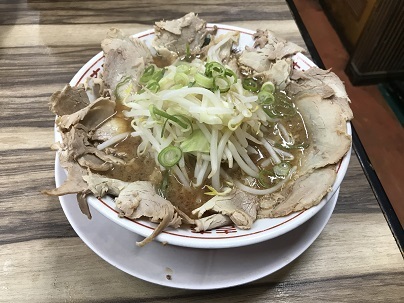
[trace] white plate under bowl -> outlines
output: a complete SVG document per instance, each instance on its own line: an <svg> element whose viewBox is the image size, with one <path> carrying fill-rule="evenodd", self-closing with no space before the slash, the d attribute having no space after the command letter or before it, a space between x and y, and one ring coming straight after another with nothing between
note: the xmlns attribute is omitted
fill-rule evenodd
<svg viewBox="0 0 404 303"><path fill-rule="evenodd" d="M335 207L339 192L338 188L334 195L316 215L288 233L273 239L249 246L225 249L198 249L169 245L165 246L158 242L154 241L141 248L135 245L136 241L140 241L142 237L120 226L99 213L90 205L93 217L90 221L80 211L74 194L60 197L61 204L67 218L76 232L86 245L107 262L121 270L137 278L157 284L176 288L189 289L216 289L230 287L247 283L269 275L282 268L300 256L314 241L319 235L327 223ZM56 161L56 185L60 185L66 176L64 171Z"/></svg>
<svg viewBox="0 0 404 303"><path fill-rule="evenodd" d="M254 244L274 238L289 232L304 223L322 209L327 202L335 193L339 187L346 172L350 159L351 151L348 152L339 164L337 177L331 192L326 195L318 205L307 210L298 212L284 217L278 218L260 219L256 221L250 230L240 230L232 226L225 227L202 233L195 233L189 228L182 228L176 229L168 228L159 235L156 240L161 242L165 242L175 245L187 247L211 249L216 248L225 248L236 247ZM135 233L145 237L151 234L157 225L146 220L134 220L119 217L113 199L109 197L104 198L101 200L91 196L87 199L90 205L106 217L115 223ZM88 77L98 77L103 68L104 57L102 52L100 52L84 65L73 78L69 84L73 86L83 82ZM237 27L218 24L207 24L210 29L215 25L218 27L218 35L231 31L239 31L240 35L239 48L243 50L245 46L253 44L253 37L254 31ZM303 54L299 53L293 57L294 63L294 68L304 70L316 65ZM133 36L140 38L149 46L154 36L154 30L149 30ZM350 123L347 123L348 134L351 134L351 128ZM56 139L60 141L60 135L56 133Z"/></svg>

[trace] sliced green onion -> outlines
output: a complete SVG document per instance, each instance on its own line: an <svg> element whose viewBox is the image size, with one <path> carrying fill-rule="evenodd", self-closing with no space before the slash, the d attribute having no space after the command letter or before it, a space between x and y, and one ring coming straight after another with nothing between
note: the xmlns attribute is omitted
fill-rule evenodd
<svg viewBox="0 0 404 303"><path fill-rule="evenodd" d="M191 134L193 131L193 126L191 120L186 116L181 114L177 114L172 116L177 117L178 117L182 119L184 121L189 125L191 129Z"/></svg>
<svg viewBox="0 0 404 303"><path fill-rule="evenodd" d="M115 89L114 93L118 101L121 101L125 99L130 93L133 87L133 83L130 76L126 76L128 77L123 78L117 85Z"/></svg>
<svg viewBox="0 0 404 303"><path fill-rule="evenodd" d="M209 77L214 77L219 75L224 76L226 72L226 69L221 63L214 61L210 62L205 64L205 75Z"/></svg>
<svg viewBox="0 0 404 303"><path fill-rule="evenodd" d="M170 119L166 118L161 131L160 136L162 138L164 137L165 127L166 129L166 124L167 124L169 120Z"/></svg>
<svg viewBox="0 0 404 303"><path fill-rule="evenodd" d="M153 65L151 65L147 67L143 73L143 74L139 80L139 81L141 84L145 84L151 79L153 75L155 70L155 66Z"/></svg>
<svg viewBox="0 0 404 303"><path fill-rule="evenodd" d="M251 78L245 78L244 80L243 78L242 84L243 88L249 91L253 92L257 92L259 89L259 85L257 81L255 79Z"/></svg>
<svg viewBox="0 0 404 303"><path fill-rule="evenodd" d="M182 151L180 148L175 146L170 145L168 146L159 152L158 156L158 160L161 165L166 168L170 168L177 164L180 160L182 156Z"/></svg>
<svg viewBox="0 0 404 303"><path fill-rule="evenodd" d="M188 76L184 73L177 72L174 77L174 82L183 86L187 86L189 82L189 80Z"/></svg>
<svg viewBox="0 0 404 303"><path fill-rule="evenodd" d="M173 90L179 89L184 87L185 86L180 84L176 84L172 86L169 88Z"/></svg>
<svg viewBox="0 0 404 303"><path fill-rule="evenodd" d="M150 81L146 84L146 88L150 90L151 92L155 93L159 91L160 87L160 86L157 81L152 80Z"/></svg>
<svg viewBox="0 0 404 303"><path fill-rule="evenodd" d="M261 186L265 188L268 188L276 184L276 179L277 179L273 172L269 170L261 170L258 175L258 181Z"/></svg>
<svg viewBox="0 0 404 303"><path fill-rule="evenodd" d="M190 66L187 64L181 64L179 65L178 65L176 69L177 73L184 73L186 74L190 72Z"/></svg>
<svg viewBox="0 0 404 303"><path fill-rule="evenodd" d="M169 170L165 170L163 171L162 172L162 176L163 178L158 189L157 190L158 193L161 197L166 198L167 194L167 191L169 183Z"/></svg>
<svg viewBox="0 0 404 303"><path fill-rule="evenodd" d="M149 106L149 110L153 118L153 115L157 115L168 119L176 123L181 126L181 127L186 129L188 126L188 125L176 117L165 112L159 109L154 105L150 105L152 106Z"/></svg>
<svg viewBox="0 0 404 303"><path fill-rule="evenodd" d="M272 93L269 93L271 92L261 90L258 94L258 103L262 105L269 105L274 103L275 99Z"/></svg>
<svg viewBox="0 0 404 303"><path fill-rule="evenodd" d="M184 59L185 61L190 62L192 61L192 56L189 43L187 43L186 46L185 54Z"/></svg>
<svg viewBox="0 0 404 303"><path fill-rule="evenodd" d="M279 117L273 112L272 105L264 105L266 104L262 105L262 108L265 113L266 113L270 118L275 119Z"/></svg>
<svg viewBox="0 0 404 303"><path fill-rule="evenodd" d="M237 81L237 76L235 72L233 70L226 68L225 72L225 76L227 76L233 78L233 83L236 83Z"/></svg>
<svg viewBox="0 0 404 303"><path fill-rule="evenodd" d="M262 85L261 90L261 91L265 91L271 93L271 94L274 93L275 89L275 85L271 82L270 81L266 82Z"/></svg>
<svg viewBox="0 0 404 303"><path fill-rule="evenodd" d="M291 165L289 163L285 162L281 162L273 167L273 170L276 176L285 177L288 175L291 168Z"/></svg>
<svg viewBox="0 0 404 303"><path fill-rule="evenodd" d="M225 76L215 76L213 80L214 88L217 89L222 93L227 92L230 88L231 84L229 79Z"/></svg>
<svg viewBox="0 0 404 303"><path fill-rule="evenodd" d="M202 87L210 89L213 88L213 79L211 78L206 77L206 76L199 73L198 73L194 75L195 83L196 84Z"/></svg>
<svg viewBox="0 0 404 303"><path fill-rule="evenodd" d="M164 75L166 70L165 68L161 68L154 72L154 73L149 81L154 81L158 82L162 79Z"/></svg>

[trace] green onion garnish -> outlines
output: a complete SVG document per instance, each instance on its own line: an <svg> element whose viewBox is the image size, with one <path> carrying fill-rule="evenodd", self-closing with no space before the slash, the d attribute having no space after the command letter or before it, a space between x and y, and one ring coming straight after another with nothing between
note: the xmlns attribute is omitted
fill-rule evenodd
<svg viewBox="0 0 404 303"><path fill-rule="evenodd" d="M233 70L226 68L225 72L225 76L227 76L233 78L233 83L236 83L237 81L237 76Z"/></svg>
<svg viewBox="0 0 404 303"><path fill-rule="evenodd" d="M184 73L186 74L190 72L190 66L187 64L180 64L179 66L178 64L176 71L177 69L177 73Z"/></svg>
<svg viewBox="0 0 404 303"><path fill-rule="evenodd" d="M265 91L271 93L271 94L274 93L275 89L275 85L272 82L268 81L269 82L265 82L261 87L261 91Z"/></svg>
<svg viewBox="0 0 404 303"><path fill-rule="evenodd" d="M168 186L169 184L169 170L166 170L162 171L162 176L163 178L158 189L157 190L158 193L161 197L166 198Z"/></svg>
<svg viewBox="0 0 404 303"><path fill-rule="evenodd" d="M271 186L275 185L277 179L273 172L269 170L261 170L258 175L258 181L262 187L267 188L271 187Z"/></svg>
<svg viewBox="0 0 404 303"><path fill-rule="evenodd" d="M257 92L259 89L259 85L257 81L255 79L251 78L245 78L244 80L243 78L242 84L243 88L249 91L253 92Z"/></svg>
<svg viewBox="0 0 404 303"><path fill-rule="evenodd" d="M276 176L283 177L283 178L287 176L288 175L291 168L290 164L286 162L281 162L273 167L273 170Z"/></svg>
<svg viewBox="0 0 404 303"><path fill-rule="evenodd" d="M157 81L152 80L150 81L146 84L146 88L150 90L151 92L156 93L159 91L160 87L160 86Z"/></svg>
<svg viewBox="0 0 404 303"><path fill-rule="evenodd" d="M214 77L219 75L224 76L226 72L226 68L220 63L215 61L213 61L205 64L205 75L209 77Z"/></svg>
<svg viewBox="0 0 404 303"><path fill-rule="evenodd" d="M213 88L213 79L199 73L196 73L194 77L196 84L202 87L209 89Z"/></svg>
<svg viewBox="0 0 404 303"><path fill-rule="evenodd" d="M180 160L182 156L182 151L180 148L175 146L170 145L168 146L159 152L158 156L158 160L161 165L166 168L170 168L177 164Z"/></svg>
<svg viewBox="0 0 404 303"><path fill-rule="evenodd" d="M143 74L139 80L139 81L141 84L145 84L151 79L153 75L155 70L155 66L153 65L151 65L147 67L143 73Z"/></svg>
<svg viewBox="0 0 404 303"><path fill-rule="evenodd" d="M150 105L149 108L149 110L152 116L157 116L157 115L168 119L176 123L181 126L181 127L186 129L188 126L188 125L176 117L167 113L166 112L159 109L154 105Z"/></svg>
<svg viewBox="0 0 404 303"><path fill-rule="evenodd" d="M258 93L258 103L262 105L269 105L274 103L275 99L272 93L265 91L260 90L262 91Z"/></svg>
<svg viewBox="0 0 404 303"><path fill-rule="evenodd" d="M117 85L114 92L115 96L118 101L121 101L125 99L125 97L129 95L133 87L133 84L130 76L127 76L120 80L120 81Z"/></svg>
<svg viewBox="0 0 404 303"><path fill-rule="evenodd" d="M154 72L154 74L152 75L150 80L148 81L154 81L158 82L162 79L164 75L166 70L165 68L161 68Z"/></svg>
<svg viewBox="0 0 404 303"><path fill-rule="evenodd" d="M229 79L225 76L215 76L213 80L214 88L217 89L222 93L227 92L230 88L231 84Z"/></svg>
<svg viewBox="0 0 404 303"><path fill-rule="evenodd" d="M177 72L174 77L174 82L183 86L187 86L189 82L189 80L188 76L184 73Z"/></svg>
<svg viewBox="0 0 404 303"><path fill-rule="evenodd" d="M192 56L189 43L187 43L186 46L185 54L184 59L185 61L190 62L192 61Z"/></svg>

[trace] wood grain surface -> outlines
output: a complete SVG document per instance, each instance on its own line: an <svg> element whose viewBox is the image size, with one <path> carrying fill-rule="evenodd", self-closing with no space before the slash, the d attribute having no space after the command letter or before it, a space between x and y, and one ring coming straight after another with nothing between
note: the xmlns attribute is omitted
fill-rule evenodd
<svg viewBox="0 0 404 303"><path fill-rule="evenodd" d="M135 33L149 28L155 20L177 18L190 11L198 12L208 22L224 23L254 29L268 27L280 36L305 46L301 35L285 1L148 1L0 1L0 258L0 302L273 302L404 302L404 276L403 259L354 153L346 177L342 184L339 198L335 211L322 234L302 256L276 273L249 284L224 290L204 291L189 291L169 288L148 283L122 272L100 258L84 244L72 229L61 208L57 198L41 195L40 190L54 187L54 152L49 148L53 141L54 115L47 109L50 95L68 83L78 69L100 50L100 42L110 26L120 27L128 33Z"/></svg>

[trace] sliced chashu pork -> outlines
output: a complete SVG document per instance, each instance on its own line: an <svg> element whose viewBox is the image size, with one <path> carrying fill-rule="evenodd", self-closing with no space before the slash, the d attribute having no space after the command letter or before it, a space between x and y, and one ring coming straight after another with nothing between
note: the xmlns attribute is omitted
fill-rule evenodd
<svg viewBox="0 0 404 303"><path fill-rule="evenodd" d="M206 22L198 17L195 13L191 12L181 18L173 20L163 21L156 22L154 27L155 31L155 37L152 43L152 45L160 55L164 57L166 60L171 61L179 56L184 55L188 48L191 53L200 53L203 44L208 33L206 26Z"/></svg>
<svg viewBox="0 0 404 303"><path fill-rule="evenodd" d="M71 87L68 83L63 89L52 94L50 101L50 110L58 116L67 115L71 114L86 107L90 102L85 90L85 87L82 85Z"/></svg>
<svg viewBox="0 0 404 303"><path fill-rule="evenodd" d="M234 44L238 44L240 33L238 32L228 32L228 33L215 37L211 42L207 48L207 56L210 61L214 61L224 63L228 63L231 55L232 48Z"/></svg>
<svg viewBox="0 0 404 303"><path fill-rule="evenodd" d="M310 208L313 206L318 204L322 199L331 189L331 187L335 180L336 176L335 166L329 166L314 170L312 173L304 175L288 185L279 192L278 192L262 197L260 201L260 208L258 212L258 218L279 217L288 215L288 214Z"/></svg>
<svg viewBox="0 0 404 303"><path fill-rule="evenodd" d="M68 131L73 125L81 124L90 130L94 130L114 114L115 110L115 102L110 100L110 98L104 98L102 97L89 104L85 107L75 112L70 114L57 117L56 121L56 125L60 128L62 132Z"/></svg>
<svg viewBox="0 0 404 303"><path fill-rule="evenodd" d="M87 190L86 191L87 186L85 182L81 177L87 173L86 169L85 169L78 164L73 162L68 162L60 158L60 162L62 166L67 170L67 179L63 182L61 186L57 188L49 190L43 190L42 193L53 196L60 196L68 194L76 194L80 210L84 214L91 220L91 214L86 200Z"/></svg>
<svg viewBox="0 0 404 303"><path fill-rule="evenodd" d="M271 31L259 31L254 36L256 40L255 48L247 47L240 56L238 60L239 64L242 69L249 69L259 73L262 72L267 71L275 61L290 57L298 52L302 52L305 50L294 43L287 41L275 36Z"/></svg>
<svg viewBox="0 0 404 303"><path fill-rule="evenodd" d="M229 217L232 222L241 229L250 229L253 223L256 219L258 206L258 197L245 192L238 189L236 189L224 196L218 195L214 197L192 212L193 214L198 216L200 219L204 213L208 211L212 211L216 213L224 215Z"/></svg>
<svg viewBox="0 0 404 303"><path fill-rule="evenodd" d="M178 228L181 224L181 218L170 201L163 198L157 194L152 183L147 181L126 182L114 179L108 178L93 174L82 176L88 185L88 189L97 197L104 197L107 193L116 197L115 200L116 207L120 210L122 216L132 219L136 219L144 217L149 218L151 222L158 223L158 225L150 236L146 237L143 241L136 243L140 246L143 246L151 241L168 226Z"/></svg>
<svg viewBox="0 0 404 303"><path fill-rule="evenodd" d="M351 145L352 138L347 132L347 122L353 118L352 112L349 106L349 101L342 82L334 73L316 68L312 68L304 72L300 71L293 71L292 81L287 87L288 94L295 97L294 101L305 123L310 145L305 150L301 160L301 165L294 176L295 181L287 183L281 191L261 198L260 204L259 217L275 217L284 216L296 211L307 209L319 203L324 196L330 189L336 177L335 164L339 162L349 149Z"/></svg>
<svg viewBox="0 0 404 303"><path fill-rule="evenodd" d="M198 232L210 230L220 227L229 225L234 223L229 216L225 215L218 213L220 214L215 214L202 218L197 219L193 221L194 226L194 231Z"/></svg>
<svg viewBox="0 0 404 303"><path fill-rule="evenodd" d="M292 80L286 88L286 92L291 96L297 97L304 95L312 95L317 94L324 98L332 98L332 102L339 104L343 112L344 119L349 120L353 119L353 114L349 104L350 100L347 94L343 83L336 74L328 70L323 70L316 67L313 67L305 71L295 70L294 69L291 75L291 80Z"/></svg>
<svg viewBox="0 0 404 303"><path fill-rule="evenodd" d="M56 120L56 124L60 131L62 141L53 145L54 148L58 149L61 166L67 170L68 176L64 183L56 189L43 191L47 194L60 196L70 193L77 193L80 208L84 214L91 218L86 199L88 192L87 185L82 180L82 176L87 174L87 168L96 171L106 171L113 167L113 164L122 163L121 159L97 149L90 140L92 133L114 114L115 103L108 98L99 98L85 107L73 113L66 115L58 116ZM52 102L60 102L56 98L52 98ZM57 98L64 98L60 94ZM83 94L82 98L86 99Z"/></svg>
<svg viewBox="0 0 404 303"><path fill-rule="evenodd" d="M310 147L306 148L301 160L301 166L298 170L296 175L300 176L312 172L314 169L337 163L344 156L351 146L351 136L347 134L347 121L344 117L343 110L339 104L335 103L330 100L321 98L319 95L306 95L295 99L295 103L305 123L308 134Z"/></svg>
<svg viewBox="0 0 404 303"><path fill-rule="evenodd" d="M105 58L104 64L103 79L105 86L113 91L116 87L117 83L124 77L130 76L133 81L136 85L143 72L146 65L152 63L153 59L150 51L146 44L139 39L132 37L126 37L120 29L113 28L107 33L107 38L102 41L101 46L104 52Z"/></svg>
<svg viewBox="0 0 404 303"><path fill-rule="evenodd" d="M254 73L254 77L262 79L263 83L269 81L275 84L276 87L280 90L284 90L290 81L290 75L292 71L293 67L293 62L289 57L284 59L278 60L272 64L269 69L259 73Z"/></svg>
<svg viewBox="0 0 404 303"><path fill-rule="evenodd" d="M254 37L255 41L254 48L248 47L245 49L238 59L238 63L242 71L250 74L254 77L262 79L264 81L272 81L279 89L283 90L289 82L290 75L292 71L292 61L290 57L298 52L305 51L301 47L291 42L289 42L277 37L271 31L262 31L258 30Z"/></svg>

